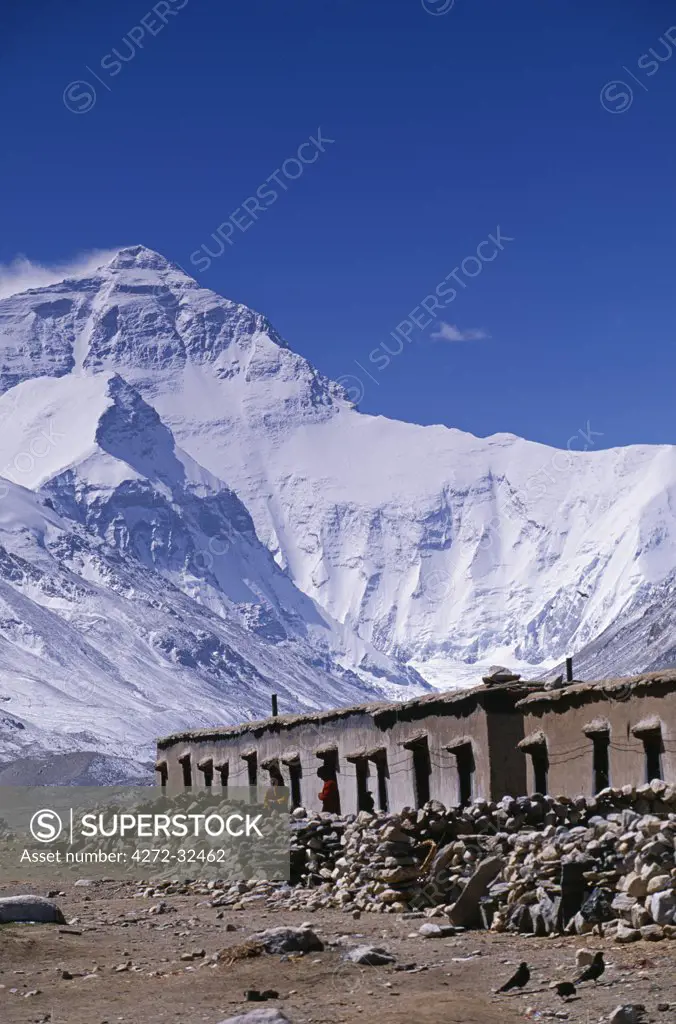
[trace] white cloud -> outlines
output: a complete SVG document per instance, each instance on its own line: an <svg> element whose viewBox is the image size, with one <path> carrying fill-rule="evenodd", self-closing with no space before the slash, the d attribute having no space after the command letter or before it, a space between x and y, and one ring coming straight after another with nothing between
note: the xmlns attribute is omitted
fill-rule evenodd
<svg viewBox="0 0 676 1024"><path fill-rule="evenodd" d="M461 329L456 326L442 321L438 329L429 336L433 339L451 342L460 342L477 341L491 337L486 331L476 328Z"/></svg>
<svg viewBox="0 0 676 1024"><path fill-rule="evenodd" d="M67 277L92 271L113 259L119 249L95 250L83 253L72 260L58 265L45 265L33 262L24 255L19 255L9 264L0 264L0 299L34 288L44 287L62 280Z"/></svg>

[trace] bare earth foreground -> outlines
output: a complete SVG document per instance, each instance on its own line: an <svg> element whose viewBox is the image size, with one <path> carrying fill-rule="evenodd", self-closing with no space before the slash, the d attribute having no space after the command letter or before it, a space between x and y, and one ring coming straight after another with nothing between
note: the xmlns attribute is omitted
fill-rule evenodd
<svg viewBox="0 0 676 1024"><path fill-rule="evenodd" d="M217 1024L225 1018L260 1005L281 1008L294 1024L334 1024L357 1021L367 1024L505 1024L525 1020L567 1019L571 1024L595 1022L621 1003L645 1003L648 1020L672 1024L676 1017L676 944L668 941L619 946L596 937L539 939L472 931L453 938L423 938L416 934L421 922L392 915L363 914L358 920L334 910L311 914L312 926L326 944L326 952L288 959L266 954L252 959L211 958L225 949L243 944L253 931L280 925L300 925L304 919L299 913L262 910L220 911L198 897L166 897L164 913L157 913L157 901L140 896L138 886L94 882L65 889L58 899L69 925L7 925L0 927L0 1021L15 1024L42 1022L53 1024L164 1024L168 1022ZM548 984L575 976L575 950L583 947L604 950L608 967L600 983L580 985L577 999L563 1004ZM397 957L397 966L416 964L417 970L396 970L392 967L361 967L342 961L342 951L366 942L382 946ZM492 994L523 959L530 963L532 979L524 993L501 995ZM262 1004L245 1002L245 989L277 989L280 999ZM12 895L22 890L4 886L0 895Z"/></svg>

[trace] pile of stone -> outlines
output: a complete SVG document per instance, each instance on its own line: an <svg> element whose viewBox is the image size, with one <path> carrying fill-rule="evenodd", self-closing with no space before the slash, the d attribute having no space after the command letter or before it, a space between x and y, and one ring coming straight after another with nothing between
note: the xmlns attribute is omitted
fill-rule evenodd
<svg viewBox="0 0 676 1024"><path fill-rule="evenodd" d="M518 931L543 936L566 930L583 934L598 928L622 942L676 938L676 789L656 780L648 786L605 790L594 798L538 796L503 799L496 803L478 799L467 807L448 809L434 800L420 810L406 809L396 814L368 814L342 818L328 814L306 814L301 808L292 813L292 884L244 882L229 886L212 883L203 891L210 893L213 905L242 909L253 903L273 908L314 910L332 907L348 910L399 913L444 919L453 926Z"/></svg>
<svg viewBox="0 0 676 1024"><path fill-rule="evenodd" d="M421 865L420 855L417 850L415 831L409 827L410 821L402 817L380 817L361 814L345 830L343 851L334 864L329 892L335 906L348 906L360 910L369 910L375 906L387 908L392 912L405 912L418 890Z"/></svg>
<svg viewBox="0 0 676 1024"><path fill-rule="evenodd" d="M292 834L291 855L291 881L296 884L319 885L332 879L335 862L342 855L345 832L349 822L334 815L318 814L308 817L304 809L300 808L292 813L291 830Z"/></svg>

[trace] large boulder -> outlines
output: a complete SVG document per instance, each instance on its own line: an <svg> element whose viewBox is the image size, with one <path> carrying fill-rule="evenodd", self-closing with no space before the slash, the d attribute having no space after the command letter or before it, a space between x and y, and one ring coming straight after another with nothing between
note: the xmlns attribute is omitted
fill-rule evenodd
<svg viewBox="0 0 676 1024"><path fill-rule="evenodd" d="M450 923L456 926L471 927L480 924L480 917L479 904L491 883L503 869L505 865L505 861L502 857L494 856L481 861L467 883L463 891L448 913Z"/></svg>
<svg viewBox="0 0 676 1024"><path fill-rule="evenodd" d="M663 925L676 923L676 893L672 890L663 890L653 894L648 898L646 906L651 915L653 920L659 925Z"/></svg>
<svg viewBox="0 0 676 1024"><path fill-rule="evenodd" d="M608 1017L610 1024L641 1024L645 1017L645 1006L642 1004L626 1004L616 1007Z"/></svg>
<svg viewBox="0 0 676 1024"><path fill-rule="evenodd" d="M615 934L614 941L618 943L627 944L637 941L641 938L641 934L639 930L631 927L623 921L619 921Z"/></svg>
<svg viewBox="0 0 676 1024"><path fill-rule="evenodd" d="M295 928L282 926L255 933L250 936L250 941L260 943L268 953L277 954L284 954L294 952L306 953L313 952L320 952L324 950L324 944L310 927Z"/></svg>
<svg viewBox="0 0 676 1024"><path fill-rule="evenodd" d="M23 895L0 898L0 924L19 922L30 923L46 923L65 924L66 920L60 908L52 901L36 895Z"/></svg>

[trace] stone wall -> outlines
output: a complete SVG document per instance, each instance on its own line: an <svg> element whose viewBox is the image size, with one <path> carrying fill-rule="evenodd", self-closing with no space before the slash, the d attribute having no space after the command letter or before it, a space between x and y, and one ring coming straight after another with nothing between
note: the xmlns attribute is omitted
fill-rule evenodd
<svg viewBox="0 0 676 1024"><path fill-rule="evenodd" d="M270 881L226 882L166 882L149 896L196 891L210 899L214 907L246 911L250 905L305 912L329 908L434 918L420 927L421 935L440 936L460 927L480 927L545 936L565 931L582 935L599 929L619 943L676 939L676 788L658 780L649 785L606 790L592 798L505 797L494 803L479 798L466 808L446 808L435 800L418 810L404 809L401 813L340 816L296 809L292 816L292 885Z"/></svg>

